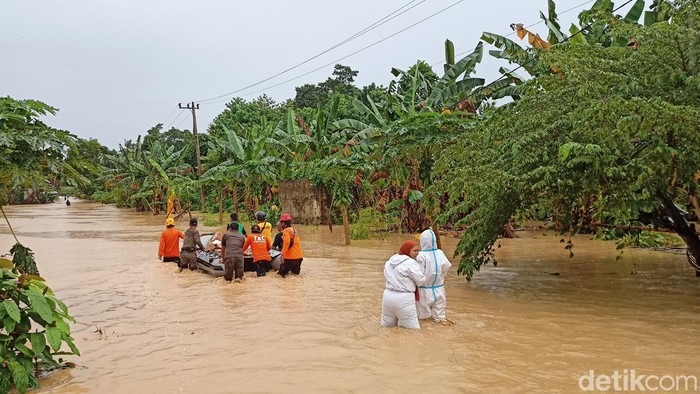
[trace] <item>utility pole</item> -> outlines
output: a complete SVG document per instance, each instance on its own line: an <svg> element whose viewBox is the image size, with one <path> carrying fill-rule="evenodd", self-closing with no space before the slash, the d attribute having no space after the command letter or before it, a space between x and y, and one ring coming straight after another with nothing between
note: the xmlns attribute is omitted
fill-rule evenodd
<svg viewBox="0 0 700 394"><path fill-rule="evenodd" d="M186 109L191 110L193 122L193 133L195 141L196 151L196 155L198 170L198 177L201 181L202 173L202 169L200 152L200 148L197 129L196 113L195 111L199 109L199 104L195 104L194 101L183 106L182 103L177 104L180 109ZM204 186L200 184L201 211L205 209L205 195Z"/></svg>

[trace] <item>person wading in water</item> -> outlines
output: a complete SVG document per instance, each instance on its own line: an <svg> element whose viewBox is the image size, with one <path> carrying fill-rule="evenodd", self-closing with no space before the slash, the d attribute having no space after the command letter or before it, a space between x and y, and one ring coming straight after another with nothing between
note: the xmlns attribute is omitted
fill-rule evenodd
<svg viewBox="0 0 700 394"><path fill-rule="evenodd" d="M197 229L198 223L196 217L189 220L190 226L187 230L186 229L180 257L180 262L179 266L181 271L184 269L189 267L190 270L196 270L197 266L196 259L196 251L198 247L201 251L205 249L201 242L200 235Z"/></svg>
<svg viewBox="0 0 700 394"><path fill-rule="evenodd" d="M252 234L248 236L242 249L245 251L249 246L251 247L254 264L256 271L258 277L265 276L267 272L271 269L271 263L272 259L269 253L271 246L270 239L263 235L259 226L254 224L251 229Z"/></svg>
<svg viewBox="0 0 700 394"><path fill-rule="evenodd" d="M286 213L281 216L280 221L282 223L283 231L283 244L281 252L282 262L278 271L278 274L284 277L290 272L295 275L300 275L300 267L303 260L303 251L301 245L301 239L296 230L292 228L292 217Z"/></svg>
<svg viewBox="0 0 700 394"><path fill-rule="evenodd" d="M386 280L382 301L381 326L386 327L393 327L398 326L411 329L420 329L416 306L416 291L418 286L423 285L425 278L422 268L415 259L420 251L419 246L413 241L408 240L402 244L398 254L393 255L385 264L384 273Z"/></svg>
<svg viewBox="0 0 700 394"><path fill-rule="evenodd" d="M180 263L179 250L179 239L184 238L184 233L176 229L175 228L175 220L172 218L167 218L165 221L166 230L162 232L159 245L158 257L164 262L175 262Z"/></svg>
<svg viewBox="0 0 700 394"><path fill-rule="evenodd" d="M245 243L246 239L239 231L240 224L237 222L232 222L227 225L227 232L222 239L222 259L224 262L224 279L230 283L234 277L236 282L241 282L244 277L244 257L242 248Z"/></svg>

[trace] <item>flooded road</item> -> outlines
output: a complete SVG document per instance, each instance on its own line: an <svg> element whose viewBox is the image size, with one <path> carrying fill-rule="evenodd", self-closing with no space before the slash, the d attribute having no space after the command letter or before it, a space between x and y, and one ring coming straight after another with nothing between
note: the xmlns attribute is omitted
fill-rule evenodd
<svg viewBox="0 0 700 394"><path fill-rule="evenodd" d="M395 234L384 240L355 241L351 247L343 246L341 230L331 235L325 227L300 227L305 255L301 277L248 277L243 284L229 284L200 272L179 272L174 264L157 261L158 240L164 218L77 200L72 205L16 206L5 208L20 241L35 251L41 274L79 322L71 327L82 357L67 357L80 367L57 372L41 380L41 393L95 393L368 392L577 392L579 377L592 369L604 374L635 368L638 373L700 375L700 280L694 277L683 255L627 249L619 262L614 243L573 238L575 258L569 259L558 235L539 231L520 232L521 239L500 240L497 267L484 267L471 284L456 274L456 260L446 282L448 317L457 324L447 327L424 321L420 331L379 328L384 262L406 237ZM0 223L0 246L7 251L14 242L5 223ZM457 240L446 238L446 253L451 256ZM176 227L185 230L187 220L180 220ZM201 233L215 230L200 225Z"/></svg>

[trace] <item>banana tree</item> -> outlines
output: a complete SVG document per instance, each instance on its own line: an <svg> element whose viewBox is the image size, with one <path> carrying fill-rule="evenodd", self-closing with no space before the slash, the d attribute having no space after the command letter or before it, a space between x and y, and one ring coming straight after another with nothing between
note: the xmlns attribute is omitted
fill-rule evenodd
<svg viewBox="0 0 700 394"><path fill-rule="evenodd" d="M518 65L534 77L540 76L544 72L551 71L546 69L537 69L537 53L535 49L548 48L559 43L570 42L581 45L612 46L622 47L630 45L629 37L625 35L618 35L617 30L611 28L611 23L616 20L628 24L639 24L640 17L644 14L644 25L668 21L673 7L671 3L665 0L655 0L650 7L650 11L644 12L645 0L636 0L625 16L614 15L615 5L611 0L597 0L590 8L580 13L579 18L579 25L572 23L570 27L568 36L562 31L556 11L556 3L552 0L548 0L548 14L540 13L540 17L548 28L548 34L547 41L542 40L538 35L526 29L520 24L511 24L520 40L526 37L533 48L525 48L505 37L494 33L484 32L481 38L484 42L496 46L498 50L488 51L492 56ZM499 72L522 83L523 79L514 75L509 75L510 71L506 68L501 68Z"/></svg>
<svg viewBox="0 0 700 394"><path fill-rule="evenodd" d="M294 177L294 170L297 165L304 161L304 157L308 151L309 145L313 143L311 132L303 129L304 122L298 121L301 119L296 113L293 108L289 107L287 111L286 119L277 123L272 134L272 139L274 140L273 147L270 151L270 153L281 160L281 164L278 169L279 170L278 179L290 179Z"/></svg>
<svg viewBox="0 0 700 394"><path fill-rule="evenodd" d="M124 146L120 145L119 150L116 155L110 157L111 167L102 179L107 185L112 185L117 196L117 202L123 202L130 206L134 206L141 211L149 208L157 213L160 208L165 208L165 204L173 186L172 178L178 176L185 176L192 167L184 163L183 150L176 152L173 146L166 147L159 141L153 141L149 147L144 145L139 135L135 143L129 143Z"/></svg>
<svg viewBox="0 0 700 394"><path fill-rule="evenodd" d="M239 167L238 176L245 181L246 197L251 211L257 211L260 197L264 186L266 185L270 186L276 184L278 177L275 168L281 165L282 161L277 155L276 151L280 143L273 137L274 131L273 125L269 124L263 119L262 123L246 128L242 127L244 153L243 162Z"/></svg>
<svg viewBox="0 0 700 394"><path fill-rule="evenodd" d="M220 225L223 221L222 193L227 189L232 194L233 202L233 210L237 211L239 206L238 191L238 178L237 174L239 167L243 162L245 155L242 143L238 135L224 124L220 124L224 132L223 138L216 138L208 143L208 154L203 158L208 169L203 173L202 178L203 182L216 185L219 189L219 219Z"/></svg>
<svg viewBox="0 0 700 394"><path fill-rule="evenodd" d="M432 181L435 158L443 148L451 143L455 134L451 133L458 122L468 124L474 115L485 102L507 96L517 98L518 92L513 79L499 80L486 85L484 79L473 77L476 67L483 58L483 43L478 43L474 50L456 62L454 56L454 45L448 40L445 44L446 61L444 67L446 73L434 83L426 87L426 78L420 75L420 69L415 67L410 94L395 99L392 112L397 115L392 123L381 123L384 127L380 150L383 172L392 186L386 190L394 190L390 198L395 202L388 202L387 208L401 208L404 228L410 231L424 227L429 220L429 216L421 206L424 190ZM380 111L379 106L364 109L364 114L377 118ZM414 94L422 90L426 92L425 98ZM415 99L421 99L421 103L416 103Z"/></svg>
<svg viewBox="0 0 700 394"><path fill-rule="evenodd" d="M349 216L348 209L355 201L351 188L359 182L361 175L369 172L373 167L373 162L367 159L367 153L359 150L341 149L343 143L337 143L338 149L332 149L329 154L310 163L304 169L304 173L314 184L322 185L330 190L332 198L332 207L339 210L343 221L345 244L351 245Z"/></svg>
<svg viewBox="0 0 700 394"><path fill-rule="evenodd" d="M244 200L248 208L252 211L257 210L260 195L258 191L264 184L271 185L275 184L278 175L275 169L283 164L276 150L284 141L275 140L275 128L263 118L258 124L248 127L238 124L238 134L222 123L225 138L219 138L210 144L210 154L206 159L210 167L203 176L207 179L229 179L229 190L233 195L234 211L239 208L238 191L239 181L244 186L245 194Z"/></svg>

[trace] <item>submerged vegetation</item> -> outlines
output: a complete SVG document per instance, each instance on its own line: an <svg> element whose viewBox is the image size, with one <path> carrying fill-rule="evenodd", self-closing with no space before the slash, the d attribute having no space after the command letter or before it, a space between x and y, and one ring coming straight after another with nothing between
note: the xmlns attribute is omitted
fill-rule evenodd
<svg viewBox="0 0 700 394"><path fill-rule="evenodd" d="M188 131L156 125L134 141L126 140L116 151L47 126L37 119L56 110L37 101L0 100L0 204L44 201L56 190L157 214L176 196L182 210L191 208L214 214L233 211L251 213L262 207L279 206L279 180L308 180L330 196L330 216L346 226L346 240L366 237L379 220L409 233L429 225L465 229L457 250L460 259L459 272L469 278L491 259L493 244L513 220L548 218L561 232L593 231L603 225L670 229L680 236L697 262L700 257L700 240L692 223L698 216L698 183L700 176L700 64L700 23L697 2L655 0L646 12L642 0L636 1L624 16L610 0L598 0L567 30L561 28L553 1L543 17L549 32L545 39L516 24L512 26L522 42L485 31L473 50L457 60L453 43L446 41L442 76L421 60L405 70L391 69L395 79L387 86L353 84L358 71L338 64L327 81L297 87L295 98L279 104L265 95L251 101L234 98L199 137L203 175L198 176L194 136ZM500 59L502 77L490 82L473 74L486 55ZM202 206L199 189L203 187L205 198Z"/></svg>

